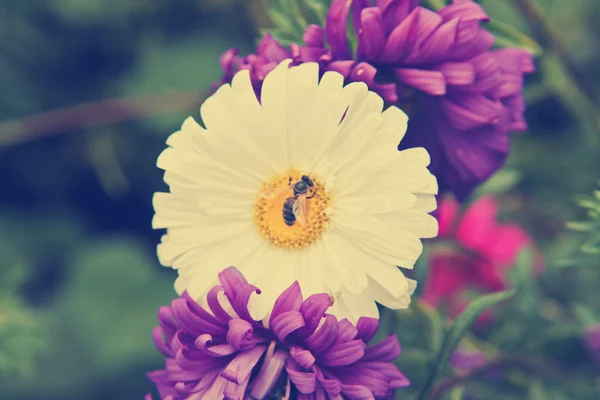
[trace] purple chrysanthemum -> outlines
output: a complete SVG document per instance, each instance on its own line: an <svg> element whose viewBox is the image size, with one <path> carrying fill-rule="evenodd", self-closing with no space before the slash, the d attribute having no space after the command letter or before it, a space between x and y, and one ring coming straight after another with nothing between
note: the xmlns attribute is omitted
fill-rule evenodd
<svg viewBox="0 0 600 400"><path fill-rule="evenodd" d="M401 349L397 337L391 336L377 344L367 347L366 343L374 337L379 322L374 318L360 318L355 328L347 319L339 321L333 316L325 313L330 306L330 294L315 294L304 300L297 281L279 296L268 319L264 324L252 319L247 307L253 293L260 294L260 290L248 282L236 268L230 267L219 274L220 285L213 287L206 296L206 307L199 305L185 293L171 303L171 307L162 307L159 311L159 326L153 330L153 339L158 349L166 358L166 369L149 373L150 379L156 384L162 399L264 399L278 389L286 392L286 399L295 394L300 399L393 399L395 389L409 386L409 380L390 362L400 355Z"/></svg>
<svg viewBox="0 0 600 400"><path fill-rule="evenodd" d="M494 36L482 28L480 23L489 20L484 10L472 0L457 0L436 12L418 6L418 0L376 0L373 7L371 0L332 0L325 28L314 25L308 26L303 37L305 45L291 44L288 51L268 34L261 40L256 53L242 58L233 50L227 51L220 60L225 73L222 82L229 82L235 71L249 68L257 92L265 75L283 59L292 58L295 65L304 62L317 61L323 71L334 70L343 74L347 81L362 81L387 101L405 110L411 118L406 138L402 143L402 148L420 146L427 148L431 155L431 168L442 190L454 192L461 199L502 166L509 152L509 131L525 131L523 88L523 75L534 71L533 58L527 50L517 48L492 50ZM351 12L358 47L354 55L348 43L347 21Z"/></svg>

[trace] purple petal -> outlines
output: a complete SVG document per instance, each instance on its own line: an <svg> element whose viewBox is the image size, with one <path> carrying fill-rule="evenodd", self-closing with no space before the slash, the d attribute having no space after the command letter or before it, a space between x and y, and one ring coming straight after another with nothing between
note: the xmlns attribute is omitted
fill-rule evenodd
<svg viewBox="0 0 600 400"><path fill-rule="evenodd" d="M395 103L398 99L397 86L394 82L389 84L377 84L373 85L372 90L378 94L386 101L391 103Z"/></svg>
<svg viewBox="0 0 600 400"><path fill-rule="evenodd" d="M386 36L390 34L396 26L398 26L409 14L415 7L415 4L410 3L418 3L418 1L407 1L385 0L377 0L376 5L383 10L382 15L384 32Z"/></svg>
<svg viewBox="0 0 600 400"><path fill-rule="evenodd" d="M326 70L331 71L335 71L343 75L344 79L346 79L349 75L351 71L352 71L355 64L355 61L351 60L347 60L343 61L334 61L329 64L326 66Z"/></svg>
<svg viewBox="0 0 600 400"><path fill-rule="evenodd" d="M265 60L278 63L284 60L290 56L289 52L276 40L272 36L271 34L267 33L263 37L260 41L257 46L257 54L265 58Z"/></svg>
<svg viewBox="0 0 600 400"><path fill-rule="evenodd" d="M297 337L303 339L313 334L330 305L330 299L328 294L324 293L311 295L304 301L300 310L304 318L305 326L296 332Z"/></svg>
<svg viewBox="0 0 600 400"><path fill-rule="evenodd" d="M474 84L462 86L458 89L463 92L474 93L482 93L491 90L501 83L502 76L500 71L499 64L494 57L487 53L484 53L472 59L470 63L475 70L476 77Z"/></svg>
<svg viewBox="0 0 600 400"><path fill-rule="evenodd" d="M270 328L280 341L284 342L287 336L291 333L300 328L304 326L305 324L302 314L298 311L289 311L278 315L272 322Z"/></svg>
<svg viewBox="0 0 600 400"><path fill-rule="evenodd" d="M325 317L324 323L311 335L305 341L314 354L320 354L327 350L335 341L336 337L337 337L338 327L337 319L332 315L327 314Z"/></svg>
<svg viewBox="0 0 600 400"><path fill-rule="evenodd" d="M372 340L375 335L378 328L378 321L376 318L362 317L358 321L356 327L357 333L354 339L360 339L367 343Z"/></svg>
<svg viewBox="0 0 600 400"><path fill-rule="evenodd" d="M213 313L216 318L225 323L226 323L233 318L224 310L219 301L218 296L224 290L222 286L217 285L210 290L207 295L207 302L209 307Z"/></svg>
<svg viewBox="0 0 600 400"><path fill-rule="evenodd" d="M417 22L418 21L417 33L415 37L415 42L412 47L413 51L418 54L423 44L438 28L442 23L442 17L435 12L421 7L414 10L418 12Z"/></svg>
<svg viewBox="0 0 600 400"><path fill-rule="evenodd" d="M477 21L461 21L458 26L456 44L450 58L454 61L465 61L489 50L494 43L495 38L491 33L481 27Z"/></svg>
<svg viewBox="0 0 600 400"><path fill-rule="evenodd" d="M463 95L457 95L445 98L440 100L444 113L450 124L460 130L466 130L478 127L487 124L494 124L499 122L500 114L502 110L502 106L500 102L489 98L483 95L467 94Z"/></svg>
<svg viewBox="0 0 600 400"><path fill-rule="evenodd" d="M352 19L354 28L356 33L358 33L361 26L361 16L362 12L365 8L370 7L371 0L352 0Z"/></svg>
<svg viewBox="0 0 600 400"><path fill-rule="evenodd" d="M243 274L233 266L225 269L218 274L219 280L230 302L236 297L238 291L248 283Z"/></svg>
<svg viewBox="0 0 600 400"><path fill-rule="evenodd" d="M223 335L226 331L225 326L211 315L200 307L192 300L188 300L184 297L180 297L172 301L171 308L176 319L181 328L191 333L198 335L206 333L217 335Z"/></svg>
<svg viewBox="0 0 600 400"><path fill-rule="evenodd" d="M225 370L221 374L221 376L230 381L239 384L247 379L254 367L258 362L268 346L262 345L252 348L251 350L240 353L228 364Z"/></svg>
<svg viewBox="0 0 600 400"><path fill-rule="evenodd" d="M365 353L366 344L361 340L353 340L353 341L335 344L331 347L321 356L319 360L321 364L331 367L349 365L361 359Z"/></svg>
<svg viewBox="0 0 600 400"><path fill-rule="evenodd" d="M246 380L239 384L232 382L228 382L224 391L224 396L226 400L243 400L247 397L245 395L247 387L250 381L249 375Z"/></svg>
<svg viewBox="0 0 600 400"><path fill-rule="evenodd" d="M453 167L443 174L443 179L448 180L449 187L455 187L457 195L467 195L474 186L488 178L504 164L510 147L508 133L500 131L492 127L485 127L480 129L465 131L456 130L447 125L449 132L445 132L439 136L449 164Z"/></svg>
<svg viewBox="0 0 600 400"><path fill-rule="evenodd" d="M311 47L322 48L324 47L324 33L323 28L314 24L310 24L306 29L303 35L303 40L307 46Z"/></svg>
<svg viewBox="0 0 600 400"><path fill-rule="evenodd" d="M230 344L220 344L209 347L212 343L212 336L208 334L203 334L196 338L194 346L205 354L212 357L222 357L230 355L236 352L238 350Z"/></svg>
<svg viewBox="0 0 600 400"><path fill-rule="evenodd" d="M357 58L367 60L367 61L376 60L382 51L385 41L385 37L382 25L381 11L376 7L369 7L363 9L360 14L359 28L357 32L358 39L357 52Z"/></svg>
<svg viewBox="0 0 600 400"><path fill-rule="evenodd" d="M350 50L348 45L347 36L347 23L349 10L352 2L347 0L333 0L330 6L326 21L326 35L327 41L332 51L333 56L337 59L347 59L351 58Z"/></svg>
<svg viewBox="0 0 600 400"><path fill-rule="evenodd" d="M156 348L162 354L166 357L173 357L174 355L172 351L165 343L163 335L163 329L160 327L154 327L152 330L152 338Z"/></svg>
<svg viewBox="0 0 600 400"><path fill-rule="evenodd" d="M362 62L355 66L350 75L350 80L354 82L364 82L367 86L372 87L374 84L375 76L377 72L376 68L368 63Z"/></svg>
<svg viewBox="0 0 600 400"><path fill-rule="evenodd" d="M256 286L249 284L245 284L238 293L234 301L230 301L233 309L238 315L241 318L252 323L256 328L262 329L262 325L253 320L249 312L248 307L249 298L253 293L260 294L261 292Z"/></svg>
<svg viewBox="0 0 600 400"><path fill-rule="evenodd" d="M451 85L468 85L473 83L475 79L475 69L471 63L465 62L448 62L437 65L433 69L442 73L446 84Z"/></svg>
<svg viewBox="0 0 600 400"><path fill-rule="evenodd" d="M303 301L300 285L299 285L298 281L296 281L278 297L273 307L269 322L269 326L273 327L272 326L274 319L283 313L290 311L298 311L302 307Z"/></svg>
<svg viewBox="0 0 600 400"><path fill-rule="evenodd" d="M310 369L313 365L315 361L314 355L308 350L296 345L292 345L290 348L290 354L296 362L305 369Z"/></svg>
<svg viewBox="0 0 600 400"><path fill-rule="evenodd" d="M331 58L330 51L326 49L322 48L301 46L296 45L292 43L290 46L294 60L298 60L302 62L314 62L323 61L328 62Z"/></svg>
<svg viewBox="0 0 600 400"><path fill-rule="evenodd" d="M196 351L190 350L186 348L181 348L176 352L175 358L177 365L187 372L187 371L191 371L193 374L197 374L204 371L204 372L212 368L214 361L211 357L207 357L206 355Z"/></svg>
<svg viewBox="0 0 600 400"><path fill-rule="evenodd" d="M396 78L410 86L435 96L443 96L446 92L446 87L443 74L437 71L424 70L404 68L396 68L393 73Z"/></svg>
<svg viewBox="0 0 600 400"><path fill-rule="evenodd" d="M221 55L219 59L219 63L221 67L225 72L230 74L233 72L234 66L233 64L237 57L236 57L239 53L238 49L233 48L228 50Z"/></svg>
<svg viewBox="0 0 600 400"><path fill-rule="evenodd" d="M356 328L348 319L344 318L343 320L339 321L338 326L338 331L337 336L334 343L339 344L345 342L349 342L355 338L358 332Z"/></svg>
<svg viewBox="0 0 600 400"><path fill-rule="evenodd" d="M489 18L481 6L473 1L462 1L460 2L454 2L454 3L444 7L437 11L444 19L445 21L456 18L459 18L464 21L469 21L473 20L478 21L488 21Z"/></svg>
<svg viewBox="0 0 600 400"><path fill-rule="evenodd" d="M295 385L299 392L306 394L314 393L316 386L316 376L314 372L303 372L300 366L293 361L292 359L288 359L285 367L287 372L290 379Z"/></svg>
<svg viewBox="0 0 600 400"><path fill-rule="evenodd" d="M457 32L459 20L455 19L443 24L431 34L421 47L419 51L414 59L407 59L404 61L408 63L416 61L431 63L440 61L445 59L450 51L453 49Z"/></svg>
<svg viewBox="0 0 600 400"><path fill-rule="evenodd" d="M314 368L318 380L320 384L326 391L330 398L338 399L341 393L341 389L339 381L333 379L329 379L325 378L320 368L316 367Z"/></svg>
<svg viewBox="0 0 600 400"><path fill-rule="evenodd" d="M391 335L377 344L370 346L366 349L364 357L362 361L383 361L390 362L396 359L401 353L401 349L400 344L396 336Z"/></svg>
<svg viewBox="0 0 600 400"><path fill-rule="evenodd" d="M364 386L354 385L348 385L342 384L341 387L342 393L350 399L355 400L375 400L373 394L368 388Z"/></svg>
<svg viewBox="0 0 600 400"><path fill-rule="evenodd" d="M419 11L419 9L415 9L397 26L396 26L388 37L380 60L384 63L397 63L408 53L412 44L416 40Z"/></svg>
<svg viewBox="0 0 600 400"><path fill-rule="evenodd" d="M253 346L252 338L253 330L252 324L244 320L236 318L229 321L229 329L227 333L227 342L231 345L238 350L246 350Z"/></svg>
<svg viewBox="0 0 600 400"><path fill-rule="evenodd" d="M268 392L273 388L277 381L285 364L287 357L287 353L282 350L277 350L268 360L266 356L259 373L256 378L254 378L250 394L254 398L260 399L265 397Z"/></svg>

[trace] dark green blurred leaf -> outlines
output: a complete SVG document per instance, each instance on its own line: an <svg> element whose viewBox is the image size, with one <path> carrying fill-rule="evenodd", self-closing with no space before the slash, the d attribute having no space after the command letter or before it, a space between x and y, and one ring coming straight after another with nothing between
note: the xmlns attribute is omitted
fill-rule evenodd
<svg viewBox="0 0 600 400"><path fill-rule="evenodd" d="M89 362L101 370L107 370L141 358L153 357L155 353L150 334L152 327L157 324L156 315L159 307L168 304L175 296L172 280L157 275L156 264L139 244L125 237L99 241L83 247L73 260L70 267L73 272L72 278L61 293L61 297L56 304L57 312L81 345L87 348L94 348L95 358Z"/></svg>
<svg viewBox="0 0 600 400"><path fill-rule="evenodd" d="M540 304L538 291L534 274L535 251L529 247L522 250L518 256L514 268L512 268L509 274L513 287L517 290L516 298L515 302L519 308L528 313L533 313L538 309Z"/></svg>
<svg viewBox="0 0 600 400"><path fill-rule="evenodd" d="M432 367L428 380L420 392L418 400L426 400L439 376L441 376L446 368L449 358L463 337L468 331L475 320L484 310L510 298L516 294L514 290L482 296L470 303L466 309L457 317L445 336L443 344L436 358L435 364Z"/></svg>
<svg viewBox="0 0 600 400"><path fill-rule="evenodd" d="M35 370L35 366L41 353L46 346L46 336L44 318L26 307L18 298L5 293L0 293L0 377L4 378L13 377L31 377Z"/></svg>
<svg viewBox="0 0 600 400"><path fill-rule="evenodd" d="M507 47L513 47L524 48L530 51L535 57L540 56L543 52L542 47L535 41L511 26L496 19L490 19L490 21L485 25L488 31L489 31L495 36L495 45L502 48Z"/></svg>
<svg viewBox="0 0 600 400"><path fill-rule="evenodd" d="M291 43L303 43L302 38L305 30L310 24L314 24L324 26L329 5L329 0L266 0L267 12L274 26L262 29L262 33L271 33L275 39L285 46Z"/></svg>
<svg viewBox="0 0 600 400"><path fill-rule="evenodd" d="M476 196L480 196L486 194L495 194L507 192L520 182L522 178L521 173L515 169L504 168L495 174L486 182L476 190Z"/></svg>

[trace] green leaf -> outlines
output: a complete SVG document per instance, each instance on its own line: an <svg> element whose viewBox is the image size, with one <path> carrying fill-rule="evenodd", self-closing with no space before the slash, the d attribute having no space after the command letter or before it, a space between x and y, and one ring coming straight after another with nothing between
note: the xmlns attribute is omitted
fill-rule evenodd
<svg viewBox="0 0 600 400"><path fill-rule="evenodd" d="M574 308L574 313L576 317L583 325L588 326L596 323L600 321L600 317L597 312L594 311L591 307L581 304L577 304Z"/></svg>
<svg viewBox="0 0 600 400"><path fill-rule="evenodd" d="M263 30L272 34L282 45L286 46L292 43L302 43L302 37L307 27L311 24L315 24L323 26L326 19L327 12L330 4L328 0L267 0L266 5L266 10L267 14L271 20L273 26Z"/></svg>
<svg viewBox="0 0 600 400"><path fill-rule="evenodd" d="M73 272L61 290L60 295L51 306L54 314L54 328L48 335L48 345L52 352L41 360L40 367L44 372L25 387L14 386L13 390L26 393L25 398L42 398L44 393L53 393L60 398L80 398L80 392L90 385L136 365L153 364L160 366L160 356L154 347L151 337L151 329L158 324L157 313L160 306L168 305L176 295L173 286L173 276L159 266L154 257L142 244L127 237L117 236L84 243L67 263L68 270Z"/></svg>
<svg viewBox="0 0 600 400"><path fill-rule="evenodd" d="M436 361L431 370L427 381L417 398L419 400L426 400L433 388L439 376L441 376L447 366L449 358L463 337L476 319L484 310L510 298L516 294L514 290L508 291L482 296L470 303L463 313L458 316L446 334L444 340L443 344L437 356Z"/></svg>
<svg viewBox="0 0 600 400"><path fill-rule="evenodd" d="M35 363L40 352L46 347L44 318L29 309L16 297L4 293L0 295L0 377L29 377L35 370Z"/></svg>
<svg viewBox="0 0 600 400"><path fill-rule="evenodd" d="M518 170L512 169L503 169L494 175L485 183L477 189L477 195L490 194L503 193L508 191L520 182L522 178L521 174Z"/></svg>
<svg viewBox="0 0 600 400"><path fill-rule="evenodd" d="M531 52L535 57L540 56L543 52L542 47L535 41L508 24L501 22L495 19L491 19L486 25L487 29L495 36L495 45L499 47L518 47L525 48Z"/></svg>

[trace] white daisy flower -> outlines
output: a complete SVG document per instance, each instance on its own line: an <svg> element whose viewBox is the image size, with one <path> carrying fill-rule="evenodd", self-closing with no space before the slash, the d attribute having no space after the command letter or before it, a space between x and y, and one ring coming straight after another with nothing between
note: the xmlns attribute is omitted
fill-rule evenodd
<svg viewBox="0 0 600 400"><path fill-rule="evenodd" d="M344 84L342 74L328 71L319 79L318 63L306 63L290 68L287 59L265 77L259 102L256 97L247 70L236 73L231 85L224 85L200 107L204 127L189 117L180 130L167 139L168 148L159 156L157 166L165 171L164 179L170 187L170 193L156 193L153 200L155 211L152 227L168 229L157 249L161 264L175 268L180 274L174 286L180 295L185 289L194 299L199 299L218 282L217 273L228 266L236 266L250 282L261 288L262 294L251 299L250 310L254 319L263 319L278 295L297 279L306 295L329 292L335 305L329 311L339 318L346 318L355 323L360 316L379 317L375 301L391 309L407 308L417 283L405 277L397 266L411 269L423 250L420 238L436 237L438 229L437 219L428 214L436 208L437 181L427 169L431 159L424 147L398 151L396 147L406 132L408 117L395 106L383 111L383 100L363 83Z"/></svg>

